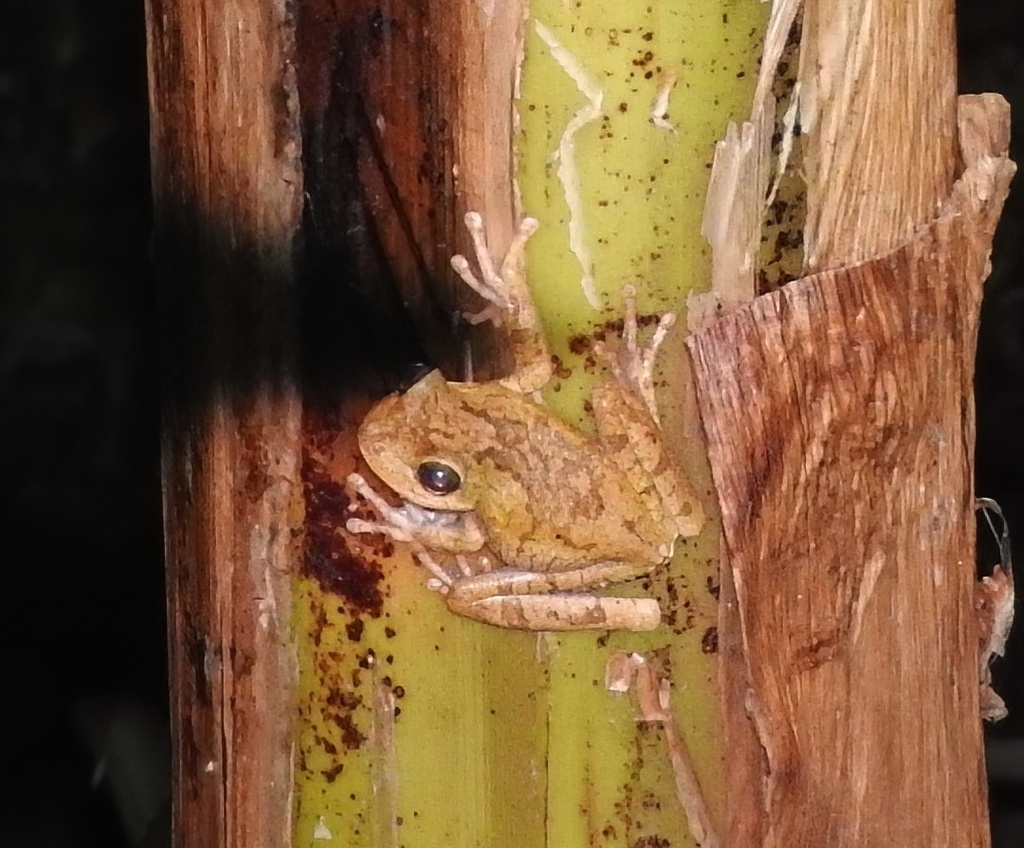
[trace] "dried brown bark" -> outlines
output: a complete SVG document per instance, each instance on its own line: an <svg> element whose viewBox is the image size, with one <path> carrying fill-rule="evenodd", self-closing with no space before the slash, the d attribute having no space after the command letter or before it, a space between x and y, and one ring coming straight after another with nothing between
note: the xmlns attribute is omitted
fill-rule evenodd
<svg viewBox="0 0 1024 848"><path fill-rule="evenodd" d="M992 233L1014 169L1006 157L1008 116L999 98L963 99L960 149L968 165L937 218L896 249L876 259L804 278L741 308L689 340L712 469L722 512L725 545L723 631L728 720L733 724L726 769L730 780L728 846L986 846L988 840L977 682L978 638L974 612L973 407L971 389L978 309Z"/></svg>
<svg viewBox="0 0 1024 848"><path fill-rule="evenodd" d="M301 520L296 359L297 316L293 240L300 221L301 187L294 79L288 64L293 54L286 3L248 0L227 4L205 0L151 0L147 2L156 264L162 287L164 392L163 461L174 751L174 828L176 844L199 848L228 845L277 846L290 843L294 656L289 643L290 581L299 551L293 534Z"/></svg>
<svg viewBox="0 0 1024 848"><path fill-rule="evenodd" d="M802 87L801 126L810 139L804 147L803 167L808 191L804 232L805 270L809 273L863 261L895 249L931 219L947 197L957 170L955 21L953 0L886 0L872 4L856 0L806 0L804 7L799 80Z"/></svg>
<svg viewBox="0 0 1024 848"><path fill-rule="evenodd" d="M731 130L717 152L704 228L714 247L713 292L690 309L691 328L708 327L708 316L753 298L756 268L752 256L772 186L773 76L795 19L801 22L800 69L785 123L801 130L778 148L781 169L794 146L801 180L791 180L785 204L800 203L801 233L789 232L787 246L802 245L805 270L829 269L750 303L691 339L701 413L723 518L720 669L727 743L727 844L739 846L882 845L988 845L977 702L977 629L973 610L972 373L978 307L991 236L1013 166L1006 160L1006 115L995 101L965 101L958 140L952 3L947 0L892 2L782 0L773 7L758 90L749 121Z"/></svg>

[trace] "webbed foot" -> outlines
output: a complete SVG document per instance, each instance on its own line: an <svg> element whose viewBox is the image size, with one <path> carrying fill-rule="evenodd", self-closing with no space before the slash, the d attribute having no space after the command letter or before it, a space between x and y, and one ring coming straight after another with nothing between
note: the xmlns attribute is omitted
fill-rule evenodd
<svg viewBox="0 0 1024 848"><path fill-rule="evenodd" d="M662 315L650 341L646 346L637 345L638 325L636 307L636 289L631 285L625 285L623 289L624 313L622 339L613 352L606 344L599 342L595 344L595 352L607 362L617 382L629 393L641 400L655 422L659 423L659 418L654 390L654 363L657 352L676 320L676 315L670 312Z"/></svg>
<svg viewBox="0 0 1024 848"><path fill-rule="evenodd" d="M471 323L478 323L487 320L502 324L507 320L516 325L522 325L522 314L524 309L531 314L530 325L535 324L532 302L523 278L525 244L540 225L536 218L528 217L523 219L499 270L495 266L488 247L481 214L470 211L465 216L465 224L472 240L481 278L477 277L471 269L469 261L463 255L456 255L451 258L451 265L462 280L491 305L482 312L463 316Z"/></svg>
<svg viewBox="0 0 1024 848"><path fill-rule="evenodd" d="M467 259L461 255L452 256L451 265L462 280L489 303L480 313L463 314L466 320L474 324L487 321L507 327L515 365L513 373L499 381L505 386L521 393L532 393L544 386L550 378L552 366L541 323L525 278L525 246L540 224L535 218L527 217L522 220L500 268L496 268L487 244L482 217L477 212L468 212L465 217L465 224L472 240L480 277L474 274Z"/></svg>

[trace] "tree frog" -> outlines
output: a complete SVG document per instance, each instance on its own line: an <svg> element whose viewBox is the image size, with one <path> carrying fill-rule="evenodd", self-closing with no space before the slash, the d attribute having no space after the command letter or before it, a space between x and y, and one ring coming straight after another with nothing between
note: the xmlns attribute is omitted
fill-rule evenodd
<svg viewBox="0 0 1024 848"><path fill-rule="evenodd" d="M501 627L540 631L591 629L651 630L660 624L660 609L655 599L598 596L593 591L610 583L644 575L670 559L677 537L697 535L704 522L702 506L663 443L653 388L653 357L675 319L670 313L662 317L647 348L638 346L635 292L627 286L623 337L614 353L600 343L596 352L609 363L611 375L592 392L596 438L562 421L539 401L536 394L552 376L551 356L524 275L524 246L538 225L534 218L524 219L500 268L491 259L479 214L465 215L480 272L479 280L464 257L454 256L451 263L462 280L488 301L488 308L469 320L490 320L507 327L515 363L512 375L489 382L449 382L435 369L405 391L390 395L373 407L359 428L358 445L367 464L406 504L391 507L359 474L351 474L348 483L382 515L378 523L350 517L346 526L352 533L379 533L411 545L418 560L435 575L427 584L443 593L450 611ZM441 566L433 555L440 553L457 564Z"/></svg>

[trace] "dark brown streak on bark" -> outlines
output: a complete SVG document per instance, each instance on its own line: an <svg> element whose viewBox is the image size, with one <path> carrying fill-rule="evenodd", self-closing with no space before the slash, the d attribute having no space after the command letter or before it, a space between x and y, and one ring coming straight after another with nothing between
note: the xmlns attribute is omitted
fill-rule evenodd
<svg viewBox="0 0 1024 848"><path fill-rule="evenodd" d="M407 246L421 281L428 281L433 277L401 196L400 190L387 164L379 135L374 127L363 99L358 97L358 113L361 119L365 136L378 171L379 177L389 199L399 227L406 239ZM443 308L434 291L428 288L427 293L432 314L435 319L440 320L450 317L450 311Z"/></svg>
<svg viewBox="0 0 1024 848"><path fill-rule="evenodd" d="M305 174L308 197L305 262L307 339L315 347L307 353L307 372L326 400L347 390L336 382L346 373L349 387L377 395L395 388L409 368L428 360L457 377L460 352L452 271L448 262L457 238L452 163L446 159L453 146L449 116L455 112L451 67L463 48L457 21L444 26L427 25L440 11L423 5L392 2L335 4L324 0L310 0L300 7L298 41L305 69L298 78L303 109Z"/></svg>

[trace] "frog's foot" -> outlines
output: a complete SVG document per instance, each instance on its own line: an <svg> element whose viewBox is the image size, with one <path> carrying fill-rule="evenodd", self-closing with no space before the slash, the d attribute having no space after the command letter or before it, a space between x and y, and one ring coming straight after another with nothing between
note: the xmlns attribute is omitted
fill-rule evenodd
<svg viewBox="0 0 1024 848"><path fill-rule="evenodd" d="M528 217L523 219L499 270L495 266L486 241L482 218L478 212L468 212L465 217L465 224L472 240L481 278L474 274L467 259L462 254L451 257L451 265L463 281L491 304L480 313L464 315L465 319L474 324L484 321L503 323L507 315L514 324L521 326L528 314L528 324L532 327L536 322L533 316L532 302L523 279L524 253L526 243L540 225L535 218Z"/></svg>
<svg viewBox="0 0 1024 848"><path fill-rule="evenodd" d="M473 242L480 278L473 273L467 259L459 254L451 258L451 265L464 282L489 303L482 312L463 316L472 324L488 321L506 326L515 365L512 373L499 382L506 387L525 394L536 392L549 381L552 371L551 358L536 309L525 276L525 245L539 225L536 219L528 217L523 219L502 263L500 269L496 269L487 246L481 215L470 211L465 217L466 226Z"/></svg>
<svg viewBox="0 0 1024 848"><path fill-rule="evenodd" d="M429 590L438 592L444 595L448 594L455 579L452 574L435 559L425 547L415 543L412 547L414 556L421 566L425 568L432 576L426 581L426 585Z"/></svg>
<svg viewBox="0 0 1024 848"><path fill-rule="evenodd" d="M460 554L455 555L455 569L441 565L426 548L418 544L413 544L413 553L420 564L433 575L426 583L428 589L447 595L457 580L461 578L472 577L481 571L487 571L490 560L486 555L474 557L474 560L481 568L474 567L466 555Z"/></svg>
<svg viewBox="0 0 1024 848"><path fill-rule="evenodd" d="M625 389L641 400L657 424L659 420L654 390L654 362L657 352L676 320L675 313L665 313L660 319L650 342L646 347L639 346L637 341L638 327L636 307L636 290L631 284L623 287L624 310L622 341L613 353L601 342L595 343L595 352L608 362L616 381Z"/></svg>
<svg viewBox="0 0 1024 848"><path fill-rule="evenodd" d="M392 507L376 492L360 474L353 473L346 479L350 486L373 506L382 518L383 522L372 522L356 518L349 518L346 523L346 529L350 532L359 534L380 533L396 541L411 542L415 539L414 531L418 524L415 517L409 513L409 505L400 508Z"/></svg>

